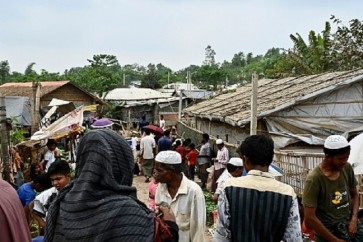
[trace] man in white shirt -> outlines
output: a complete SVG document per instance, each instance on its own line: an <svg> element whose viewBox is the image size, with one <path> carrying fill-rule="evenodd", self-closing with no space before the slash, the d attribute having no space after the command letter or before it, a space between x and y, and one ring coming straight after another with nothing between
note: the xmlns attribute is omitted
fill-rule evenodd
<svg viewBox="0 0 363 242"><path fill-rule="evenodd" d="M182 160L180 155L178 152L169 150L158 153L155 159L154 177L157 182L160 182L156 191L155 198L156 205L162 202L165 202L169 204L175 215L177 224L179 228L179 242L202 242L206 239L204 237L206 222L206 211L204 195L199 185L185 177L182 171Z"/></svg>
<svg viewBox="0 0 363 242"><path fill-rule="evenodd" d="M217 138L216 143L218 150L216 158L212 158L212 161L214 161L214 170L212 183L211 192L215 192L215 191L217 187L217 181L221 174L224 172L225 168L226 165L229 159L229 152L227 148L226 148L222 139L218 139Z"/></svg>
<svg viewBox="0 0 363 242"><path fill-rule="evenodd" d="M47 143L47 151L44 155L43 167L46 173L48 170L48 169L52 163L56 160L57 151L56 150L56 144L55 140L51 139L49 139Z"/></svg>
<svg viewBox="0 0 363 242"><path fill-rule="evenodd" d="M150 136L150 131L146 129L145 128L144 132L146 135L141 139L140 144L140 157L142 157L143 158L142 163L142 167L143 173L146 178L145 182L149 182L152 175L152 170L154 162L154 157L156 150L156 143L154 138Z"/></svg>
<svg viewBox="0 0 363 242"><path fill-rule="evenodd" d="M227 166L227 169L225 169L216 182L217 183L217 187L213 196L213 199L217 204L219 196L222 192L224 188L224 181L228 179L228 178L237 177L241 177L243 172L243 162L241 158L236 157L232 157L228 162L226 166Z"/></svg>
<svg viewBox="0 0 363 242"><path fill-rule="evenodd" d="M161 127L164 131L166 126L166 121L164 120L164 116L162 115L160 115L159 125L160 129Z"/></svg>

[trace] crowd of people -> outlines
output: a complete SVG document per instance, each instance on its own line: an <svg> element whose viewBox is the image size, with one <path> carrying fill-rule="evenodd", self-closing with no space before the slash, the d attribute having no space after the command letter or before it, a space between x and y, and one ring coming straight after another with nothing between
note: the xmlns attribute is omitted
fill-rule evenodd
<svg viewBox="0 0 363 242"><path fill-rule="evenodd" d="M166 128L165 122L159 122L164 132L162 137L155 139L144 125L140 129L142 136L138 144L136 138L131 145L118 133L108 128L88 131L81 139L77 151L76 173L72 178L70 164L66 161L57 159L56 144L53 140L47 141L48 150L42 161L33 168L32 180L19 187L17 193L6 181L0 180L0 241L117 241L124 239L131 241L162 241L201 242L206 241L206 205L204 193L211 193L217 205L218 217L213 240L217 242L222 241L303 241L304 234L309 235L309 239L316 241L363 241L363 227L359 218L363 216L363 212L359 211L357 184L352 167L347 161L350 153L350 145L342 135L332 135L327 138L324 145L325 156L322 163L310 172L306 180L302 199L297 195L292 187L275 179L269 170L274 154L274 142L270 137L263 135L252 135L243 140L237 151L240 157L230 157L229 152L222 139L216 139L217 152L214 156L208 134L202 134L200 144L193 144L190 139L181 140L171 134L177 132ZM149 204L145 204L136 198L136 189L132 186L135 168L140 168L136 175L144 175L149 193Z"/></svg>

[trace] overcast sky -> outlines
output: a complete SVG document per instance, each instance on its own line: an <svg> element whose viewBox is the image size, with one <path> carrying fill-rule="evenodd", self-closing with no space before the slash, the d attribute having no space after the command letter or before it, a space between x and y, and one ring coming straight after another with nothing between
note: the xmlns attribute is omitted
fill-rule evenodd
<svg viewBox="0 0 363 242"><path fill-rule="evenodd" d="M242 51L246 53L263 54L271 47L289 48L293 45L288 35L298 33L306 38L310 29L320 33L324 28L324 24L332 14L338 17L347 25L349 20L356 18L363 20L363 0L337 0L324 1L312 0L160 0L11 0L0 0L0 61L8 60L12 71L24 72L26 66L32 62L36 63L34 69L38 71L42 69L52 72L60 72L75 67L88 65L87 59L91 59L94 54L108 54L115 55L121 65L137 63L142 65L162 63L176 71L192 64L201 65L204 59L205 47L210 44L215 51L216 62L230 61L235 53Z"/></svg>

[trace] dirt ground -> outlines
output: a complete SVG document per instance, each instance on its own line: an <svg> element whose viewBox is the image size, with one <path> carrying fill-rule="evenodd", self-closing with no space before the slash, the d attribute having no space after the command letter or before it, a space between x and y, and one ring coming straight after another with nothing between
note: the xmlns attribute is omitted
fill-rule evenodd
<svg viewBox="0 0 363 242"><path fill-rule="evenodd" d="M137 196L139 200L143 202L147 205L148 203L148 183L145 183L145 177L141 176L134 176L133 181L133 186L135 186L137 190ZM206 230L205 236L206 240L204 241L209 242L213 241L212 240L212 236L208 233L208 230Z"/></svg>

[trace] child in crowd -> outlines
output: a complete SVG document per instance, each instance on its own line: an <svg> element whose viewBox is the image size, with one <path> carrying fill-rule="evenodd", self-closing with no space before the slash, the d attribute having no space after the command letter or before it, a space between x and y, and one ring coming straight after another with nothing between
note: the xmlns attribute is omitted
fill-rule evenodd
<svg viewBox="0 0 363 242"><path fill-rule="evenodd" d="M36 193L37 192L41 192L51 187L51 182L48 174L44 173L37 175L31 182L25 183L21 186L18 188L17 192L21 202L23 206L27 206L28 205L35 199Z"/></svg>
<svg viewBox="0 0 363 242"><path fill-rule="evenodd" d="M148 185L149 197L148 202L149 202L148 206L152 211L156 212L155 195L157 189L158 183L154 178L151 178L151 180Z"/></svg>
<svg viewBox="0 0 363 242"><path fill-rule="evenodd" d="M195 144L193 143L189 145L190 150L188 154L187 153L186 158L188 162L188 178L193 181L194 181L195 171L195 167L197 160L198 153L195 148Z"/></svg>
<svg viewBox="0 0 363 242"><path fill-rule="evenodd" d="M137 163L139 171L138 175L141 176L143 176L142 164L142 160L143 160L142 156L140 156L140 144L137 144L136 147L136 151Z"/></svg>
<svg viewBox="0 0 363 242"><path fill-rule="evenodd" d="M48 209L51 204L55 199L59 191L63 189L71 180L71 169L68 163L62 159L58 161L54 161L50 166L48 170L48 173L50 177L53 187L49 189L44 191L35 197L34 201L29 205L30 215L34 219L39 223L40 227L44 229L45 225L45 220L47 213Z"/></svg>
<svg viewBox="0 0 363 242"><path fill-rule="evenodd" d="M30 179L31 181L35 179L35 177L44 172L42 165L39 163L34 163L36 164L31 164L30 169L30 175L29 173Z"/></svg>

